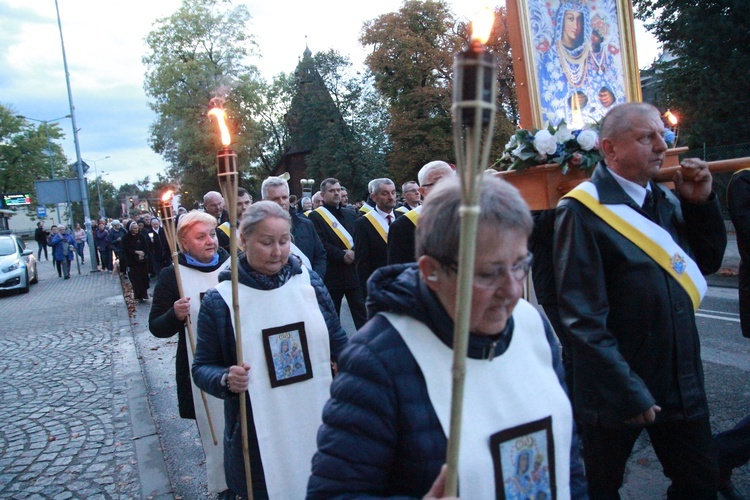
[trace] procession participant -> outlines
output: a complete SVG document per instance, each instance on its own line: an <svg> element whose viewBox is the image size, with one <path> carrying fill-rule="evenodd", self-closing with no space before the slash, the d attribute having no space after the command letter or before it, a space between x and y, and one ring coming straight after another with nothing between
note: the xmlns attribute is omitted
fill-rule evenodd
<svg viewBox="0 0 750 500"><path fill-rule="evenodd" d="M251 206L253 202L253 198L246 189L242 187L238 187L237 192L237 223L239 226L239 221L241 221L243 215L249 206Z"/></svg>
<svg viewBox="0 0 750 500"><path fill-rule="evenodd" d="M312 197L312 210L314 210L323 205L324 202L323 199L321 191L317 191Z"/></svg>
<svg viewBox="0 0 750 500"><path fill-rule="evenodd" d="M76 250L75 245L75 239L71 234L67 232L67 227L61 224L55 228L55 226L51 227L53 231L50 240L50 246L53 247L53 256L56 263L59 277L64 277L65 280L70 279L70 264L73 259Z"/></svg>
<svg viewBox="0 0 750 500"><path fill-rule="evenodd" d="M341 206L346 207L350 206L349 205L348 189L343 186L341 186Z"/></svg>
<svg viewBox="0 0 750 500"><path fill-rule="evenodd" d="M269 177L261 184L261 192L263 199L276 203L290 213L292 225L292 243L290 241L291 253L299 257L307 268L315 271L324 280L326 271L326 253L314 225L309 219L298 214L296 210L291 209L291 204L287 180L280 177Z"/></svg>
<svg viewBox="0 0 750 500"><path fill-rule="evenodd" d="M148 273L150 254L148 238L145 233L141 232L139 223L135 221L131 221L128 228L128 232L123 238L123 248L128 268L128 275L133 291L133 298L142 303L148 300L148 289L150 285Z"/></svg>
<svg viewBox="0 0 750 500"><path fill-rule="evenodd" d="M218 440L218 444L214 444L206 412L199 389L191 383L190 368L193 358L192 346L188 345L190 339L186 337L186 321L192 321L192 335L196 335L196 325L202 296L207 290L216 286L219 281L219 273L229 267L229 254L219 246L216 236L216 218L204 212L193 211L180 217L177 227L177 238L181 251L178 256L181 283L184 297L180 296L174 265L163 268L154 290L153 301L149 317L149 330L155 337L168 338L178 333L178 341L175 362L175 374L179 412L181 418L197 420L206 460L209 493L218 493L227 490L224 474L223 439L224 422L223 413L223 401L212 396L205 395L214 435Z"/></svg>
<svg viewBox="0 0 750 500"><path fill-rule="evenodd" d="M363 326L366 321L366 313L363 296L359 284L355 264L354 240L352 236L354 229L354 223L357 217L353 209L340 206L340 185L338 179L329 178L322 181L321 188L324 205L314 210L307 216L313 223L326 251L327 265L325 284L331 296L337 312L340 316L342 299L345 295L356 328Z"/></svg>
<svg viewBox="0 0 750 500"><path fill-rule="evenodd" d="M303 197L299 202L300 212L307 216L312 209L312 202L311 198L307 197Z"/></svg>
<svg viewBox="0 0 750 500"><path fill-rule="evenodd" d="M308 498L361 497L424 497L445 462L451 408L452 350L456 303L461 194L458 178L442 180L425 202L417 232L418 264L389 266L376 271L369 283L370 321L353 337L339 359L339 372L331 387L331 400L326 404L308 489ZM529 303L520 298L531 261L526 242L532 226L529 210L517 190L501 179L487 176L482 181L476 246L464 402L458 469L459 491L461 498L581 498L586 490L573 431L572 410L562 382L562 369L553 333L541 315ZM523 485L513 481L516 470L522 470L525 458L527 480ZM531 475L532 465L539 462L535 475Z"/></svg>
<svg viewBox="0 0 750 500"><path fill-rule="evenodd" d="M76 251L78 255L81 260L81 263L85 263L84 250L87 236L86 234L86 230L81 227L80 223L75 223L73 235L75 237L76 245Z"/></svg>
<svg viewBox="0 0 750 500"><path fill-rule="evenodd" d="M405 213L416 208L421 205L421 196L419 190L419 185L414 181L408 181L402 185L402 195L404 198L404 204L398 207L396 210Z"/></svg>
<svg viewBox="0 0 750 500"><path fill-rule="evenodd" d="M571 351L574 403L583 438L583 450L591 498L617 498L627 460L638 436L645 430L670 482L669 498L716 498L718 469L716 451L711 432L695 313L707 288L703 274L713 273L720 267L727 239L718 200L711 190L712 176L705 161L685 158L674 178L676 195L660 188L652 179L660 169L666 152L665 129L659 111L647 103L629 103L616 106L604 117L600 134L604 162L597 166L591 180L579 185L558 204L556 215L554 258L559 311Z"/></svg>
<svg viewBox="0 0 750 500"><path fill-rule="evenodd" d="M35 230L34 238L38 245L38 253L37 260L40 260L42 251L44 251L46 260L49 261L48 255L47 246L47 237L50 233L44 229L44 221L37 222L37 227Z"/></svg>
<svg viewBox="0 0 750 500"><path fill-rule="evenodd" d="M346 342L346 337L327 291L318 275L302 266L298 258L290 257L291 224L289 212L272 202L262 201L250 206L242 221L240 231L246 258L238 261L240 318L236 318L230 308L232 301L231 273L227 271L220 275L217 287L208 291L201 306L198 322L198 343L192 370L195 383L205 391L225 400L225 470L228 487L237 495L247 496L240 427L240 418L247 418L248 440L254 498L303 498L323 406L327 398L332 375L331 367ZM241 322L245 364L237 367L234 327L237 321ZM240 397L246 397L247 415L239 415Z"/></svg>
<svg viewBox="0 0 750 500"><path fill-rule="evenodd" d="M387 255L388 265L415 262L415 248L414 237L419 215L422 209L421 205L406 213L405 217L400 218L392 224L389 234ZM437 160L427 163L418 172L419 192L425 200L437 181L446 176L451 176L455 174L455 170L446 162Z"/></svg>
<svg viewBox="0 0 750 500"><path fill-rule="evenodd" d="M208 191L203 198L203 206L205 211L215 217L217 221L217 237L221 248L229 251L230 239L230 226L228 217L228 213L224 206L224 200L221 194L216 191Z"/></svg>
<svg viewBox="0 0 750 500"><path fill-rule="evenodd" d="M112 221L108 237L108 241L113 251L118 262L118 266L120 274L123 275L126 273L127 267L124 255L123 244L123 239L127 232L119 220L116 219Z"/></svg>
<svg viewBox="0 0 750 500"><path fill-rule="evenodd" d="M370 211L375 208L375 203L372 197L373 189L373 184L375 180L374 179L368 182L368 196L364 203L363 202L356 212L357 217L360 217L366 214Z"/></svg>
<svg viewBox="0 0 750 500"><path fill-rule="evenodd" d="M395 185L392 180L385 178L371 180L372 191L371 198L375 204L374 208L363 216L358 218L354 224L354 240L355 266L362 294L366 301L367 293L367 281L374 271L381 267L387 265L387 248L390 225L403 214L394 210L396 203L396 192Z"/></svg>
<svg viewBox="0 0 750 500"><path fill-rule="evenodd" d="M106 271L111 273L113 270L112 249L109 242L109 230L107 230L104 220L100 220L93 234L94 246L98 253L102 272Z"/></svg>

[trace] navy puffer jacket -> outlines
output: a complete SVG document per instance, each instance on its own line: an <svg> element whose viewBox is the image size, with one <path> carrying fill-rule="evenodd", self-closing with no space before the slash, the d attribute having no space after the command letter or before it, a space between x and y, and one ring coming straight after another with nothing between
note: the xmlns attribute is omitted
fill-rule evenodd
<svg viewBox="0 0 750 500"><path fill-rule="evenodd" d="M237 394L229 392L221 383L221 378L230 366L236 365L236 346L229 308L216 289L210 289L203 298L198 320L197 345L192 370L193 378L197 386L215 397L224 399L225 428L224 443L224 461L227 484L232 491L243 496L247 496L241 438L239 414L240 402ZM346 343L347 338L328 292L320 278L314 271L310 271L310 281L315 290L319 306L329 331L331 359L335 361ZM248 443L252 477L254 498L268 498L253 418L252 402L247 398ZM240 257L238 273L240 284L256 289L263 289L249 273L249 266L245 258ZM295 257L289 257L293 275L302 273L300 261ZM231 280L231 272L228 268L219 275L219 282ZM283 307L283 304L269 304L269 307Z"/></svg>
<svg viewBox="0 0 750 500"><path fill-rule="evenodd" d="M447 440L429 399L425 382L420 369L400 335L384 317L375 314L382 311L407 314L424 323L447 345L452 345L453 323L435 296L419 279L416 264L386 266L375 272L368 283L368 313L372 319L351 339L339 358L339 371L331 387L331 398L325 406L322 426L318 434L318 451L313 458L312 473L308 486L308 498L422 497L427 493L445 460ZM470 335L468 356L479 359L486 358L494 348L494 356L500 356L507 348L513 333L512 317L499 339ZM586 489L582 465L578 455L578 440L575 436L571 454L572 498L586 498ZM544 320L558 378L564 386L562 366L557 346L550 328Z"/></svg>

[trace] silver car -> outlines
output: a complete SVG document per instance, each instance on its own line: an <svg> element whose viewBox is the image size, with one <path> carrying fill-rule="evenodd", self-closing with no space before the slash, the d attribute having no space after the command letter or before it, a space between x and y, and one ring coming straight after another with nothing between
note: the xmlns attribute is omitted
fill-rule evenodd
<svg viewBox="0 0 750 500"><path fill-rule="evenodd" d="M11 234L0 235L0 291L9 290L19 290L23 293L28 293L30 284L38 283L37 261L33 254L33 250L26 248L26 244L16 236Z"/></svg>

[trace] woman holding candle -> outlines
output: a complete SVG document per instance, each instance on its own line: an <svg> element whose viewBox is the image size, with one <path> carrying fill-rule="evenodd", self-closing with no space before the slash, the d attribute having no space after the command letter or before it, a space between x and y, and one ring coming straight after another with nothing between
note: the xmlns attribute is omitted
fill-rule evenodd
<svg viewBox="0 0 750 500"><path fill-rule="evenodd" d="M240 223L240 237L245 253L239 262L239 303L245 364L237 366L234 325L237 320L229 311L232 300L230 272L221 273L218 287L208 291L201 305L198 323L198 340L192 372L196 384L211 395L225 399L225 472L228 486L236 495L247 496L240 429L240 418L247 418L248 440L254 498L303 498L305 493L311 458L315 450L315 438L331 381L331 366L347 340L329 295L318 275L302 266L296 257L290 257L291 225L289 212L271 201L261 201L249 207ZM247 415L239 415L239 397L246 397Z"/></svg>
<svg viewBox="0 0 750 500"><path fill-rule="evenodd" d="M127 262L128 268L128 276L130 280L133 291L133 298L141 302L145 302L148 298L149 278L148 273L149 251L149 240L145 233L141 232L137 222L133 221L129 223L128 232L123 238L123 248Z"/></svg>
<svg viewBox="0 0 750 500"><path fill-rule="evenodd" d="M339 373L331 388L331 400L326 404L308 488L308 498L375 496L441 496L440 488L430 489L445 463L450 417L452 350L456 303L461 194L458 178L444 178L424 203L416 233L417 264L393 265L378 270L370 280L368 306L371 320L353 337L339 359ZM488 176L482 178L470 320L470 331L458 470L459 495L464 498L493 498L498 497L511 498L517 472L525 468L529 478L527 498L578 498L585 493L585 482L578 453L570 403L564 390L563 371L554 335L548 324L530 304L520 298L531 261L526 242L533 226L529 209L516 190L501 179ZM531 464L538 466L532 477Z"/></svg>
<svg viewBox="0 0 750 500"><path fill-rule="evenodd" d="M175 368L179 413L181 418L197 420L206 459L209 492L218 493L227 489L223 469L223 447L221 442L223 427L223 402L207 395L208 413L203 405L200 390L191 383L190 367L193 357L193 347L195 339L186 338L186 321L197 321L201 295L219 283L219 274L229 266L229 254L219 246L216 234L217 221L215 217L200 211L193 211L180 217L177 227L176 239L179 243L181 251L178 256L179 273L184 297L181 296L174 266L165 267L161 272L154 291L153 302L149 316L149 329L154 336L167 339L178 333L178 339ZM219 445L214 445L209 424L209 418ZM190 334L195 335L194 323ZM171 220L165 219L165 224L172 224Z"/></svg>

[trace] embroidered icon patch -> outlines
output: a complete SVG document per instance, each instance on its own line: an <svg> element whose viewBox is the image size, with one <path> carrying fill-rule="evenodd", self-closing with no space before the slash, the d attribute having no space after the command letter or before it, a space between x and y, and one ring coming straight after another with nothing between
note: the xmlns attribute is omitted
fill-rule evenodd
<svg viewBox="0 0 750 500"><path fill-rule="evenodd" d="M677 274L681 274L686 270L686 266L684 258L680 255L676 253L672 256L671 261L671 266Z"/></svg>

